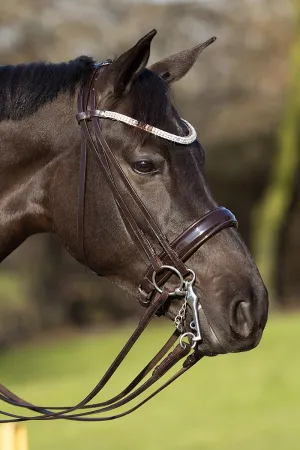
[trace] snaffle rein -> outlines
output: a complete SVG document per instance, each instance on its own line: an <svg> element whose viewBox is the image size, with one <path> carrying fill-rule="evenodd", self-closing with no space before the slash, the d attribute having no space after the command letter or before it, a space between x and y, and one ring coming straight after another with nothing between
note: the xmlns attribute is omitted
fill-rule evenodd
<svg viewBox="0 0 300 450"><path fill-rule="evenodd" d="M77 120L82 130L78 201L78 243L80 247L83 261L88 265L85 251L84 232L87 163L88 151L93 152L97 159L101 171L112 192L123 220L130 235L136 245L148 259L149 266L139 286L140 302L146 309L137 327L99 382L85 398L74 406L36 406L24 400L0 384L0 400L12 405L24 408L34 413L33 415L22 415L5 412L0 410L0 414L8 417L0 422L14 422L32 420L45 420L62 419L82 421L101 421L112 420L126 415L136 410L165 388L199 361L203 355L197 350L197 344L202 339L200 325L199 312L200 302L193 288L195 281L195 273L184 265L188 258L210 238L220 231L228 227L237 227L237 222L233 214L226 208L219 207L208 213L189 227L170 244L133 188L103 136L99 123L101 119L117 120L132 126L138 127L163 139L171 140L185 146L196 139L195 129L184 120L188 133L186 137L173 135L146 124L142 124L131 118L111 111L99 110L96 104L95 84L101 70L111 62L109 60L95 66L93 73L88 83L79 90ZM109 381L143 332L153 317L161 311L168 300L172 295L182 299L182 306L175 320L175 331L159 351L126 388L117 395L106 401L98 403L90 403ZM182 367L168 380L136 405L124 411L108 416L99 416L99 414L119 409L142 394L158 381L177 363L184 358ZM147 238L145 232L150 229L161 250L159 254ZM172 275L178 277L178 287L172 290L167 288L166 283ZM190 308L193 319L186 331L184 323L186 308ZM114 179L111 168L120 177L117 184ZM128 204L135 205L134 214ZM130 200L124 201L124 191ZM122 190L119 186L121 180Z"/></svg>

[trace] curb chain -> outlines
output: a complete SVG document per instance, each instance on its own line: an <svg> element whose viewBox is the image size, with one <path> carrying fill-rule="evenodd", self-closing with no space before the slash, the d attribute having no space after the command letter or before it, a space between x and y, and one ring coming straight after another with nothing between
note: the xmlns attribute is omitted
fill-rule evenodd
<svg viewBox="0 0 300 450"><path fill-rule="evenodd" d="M187 302L186 297L177 315L174 320L174 324L176 328L177 329L182 333L184 330L184 322L186 314L186 312Z"/></svg>

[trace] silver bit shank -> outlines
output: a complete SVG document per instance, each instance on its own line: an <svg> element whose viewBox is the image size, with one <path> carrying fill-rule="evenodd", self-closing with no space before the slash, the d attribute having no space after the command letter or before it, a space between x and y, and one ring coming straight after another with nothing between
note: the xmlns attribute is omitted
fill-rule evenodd
<svg viewBox="0 0 300 450"><path fill-rule="evenodd" d="M186 291L186 299L192 310L193 316L193 321L191 324L191 328L197 332L194 336L193 341L196 342L202 340L201 332L200 328L199 311L198 313L199 307L199 305L198 298L194 291L193 286L191 282L187 282Z"/></svg>

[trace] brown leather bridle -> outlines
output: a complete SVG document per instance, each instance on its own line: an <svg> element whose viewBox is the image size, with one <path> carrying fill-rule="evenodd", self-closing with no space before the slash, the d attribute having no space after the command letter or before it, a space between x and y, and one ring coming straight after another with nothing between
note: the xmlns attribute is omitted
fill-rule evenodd
<svg viewBox="0 0 300 450"><path fill-rule="evenodd" d="M8 422L31 420L51 420L61 418L69 420L88 421L101 421L112 420L126 415L134 411L144 404L193 366L202 356L194 342L179 342L172 351L171 349L182 334L177 328L154 357L126 388L114 397L104 402L90 404L91 400L101 391L114 374L151 320L164 306L171 295L187 297L187 286L191 289L194 280L190 280L191 270L186 267L185 261L210 238L220 231L228 227L237 227L237 222L233 214L224 207L219 207L208 213L190 226L170 244L167 239L133 188L102 134L99 122L100 112L97 108L96 102L95 83L101 68L111 62L107 61L96 66L88 84L79 90L77 119L81 127L82 136L79 179L78 212L78 243L80 247L83 261L88 265L85 249L84 231L87 161L89 149L95 155L102 173L113 194L122 218L132 239L147 257L149 266L140 283L140 302L146 309L136 329L99 382L83 400L74 406L37 406L27 402L0 384L0 400L12 405L22 407L35 412L35 416L26 416L0 411L0 414L9 417L0 421ZM136 405L123 412L109 416L94 417L94 415L115 410L135 399L158 381L178 362L185 358L180 370L162 385ZM181 286L172 292L166 287L166 283L175 272L181 280ZM151 233L161 250L159 254L146 236L145 230L151 230ZM134 206L135 213L132 212L124 198L124 192ZM111 168L119 176L118 185L114 179ZM188 331L187 335L194 335ZM119 186L121 180L122 190Z"/></svg>

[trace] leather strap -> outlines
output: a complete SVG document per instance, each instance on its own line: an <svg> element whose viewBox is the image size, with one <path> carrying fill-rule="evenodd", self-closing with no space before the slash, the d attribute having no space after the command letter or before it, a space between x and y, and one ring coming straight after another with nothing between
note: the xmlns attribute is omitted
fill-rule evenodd
<svg viewBox="0 0 300 450"><path fill-rule="evenodd" d="M89 89L88 94L84 91L80 92L78 104L81 105L77 118L83 131L84 140L82 138L83 144L85 139L96 155L102 172L112 191L122 212L122 216L126 218L126 223L131 225L128 230L136 242L139 235L138 243L146 253L150 263L154 270L158 270L161 264L155 251L145 235L146 230L150 229L158 242L169 257L173 264L180 272L183 276L187 275L188 271L161 231L159 227L137 194L120 166L118 161L108 145L101 131L99 124L99 120L96 116L91 118L95 142L85 120L83 120L82 109L82 105L87 108L82 99L89 98L92 110L96 109L96 103L95 90L92 85ZM130 204L134 204L138 210L137 217L133 216L128 205L124 202L122 194L114 182L109 168L109 164L113 167L123 184L127 194L130 198ZM145 224L145 231L141 230L138 224L142 216ZM80 217L84 216L84 212L78 208L78 213ZM105 165L102 157L105 156L107 161ZM92 80L96 81L97 78L95 74ZM90 120L90 115L85 117ZM81 235L80 242L84 239ZM81 191L81 196L85 193Z"/></svg>
<svg viewBox="0 0 300 450"><path fill-rule="evenodd" d="M185 261L194 253L209 239L220 231L228 227L238 227L237 221L234 215L227 209L223 207L219 207L208 213L193 224L172 242L172 247L176 252L181 260ZM155 289L152 282L153 269L149 267L140 285L140 291L143 297L141 300L141 304L145 306L149 303L152 294ZM171 274L168 270L157 274L156 279L157 285L160 286L167 282ZM163 252L158 256L164 265L170 265L167 253Z"/></svg>
<svg viewBox="0 0 300 450"><path fill-rule="evenodd" d="M119 394L108 401L91 405L87 405L103 388L107 383L120 365L149 323L157 310L163 305L168 298L168 292L166 289L161 296L158 292L153 302L141 319L138 326L121 351L94 389L80 402L76 405L71 407L55 407L60 411L55 413L52 408L34 405L26 401L14 394L2 385L0 385L1 399L7 403L29 409L42 415L29 417L7 413L0 411L3 415L7 415L16 420L38 420L60 418L66 418L76 410L86 407L95 409L101 406L101 410L97 409L97 413L111 410L124 405L139 395L155 383L180 359L187 355L190 350L189 346L182 350L180 346L175 347L177 350L168 355L153 373L151 377L141 386L134 392L128 395L157 364L163 356L175 342L179 336L176 331L164 346L150 362L140 373L133 382ZM95 410L86 414L94 414ZM74 413L70 418L75 419ZM82 414L87 415L81 412L78 417Z"/></svg>

